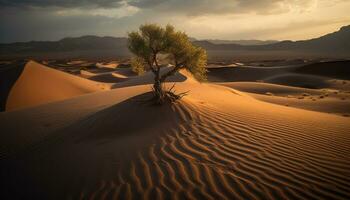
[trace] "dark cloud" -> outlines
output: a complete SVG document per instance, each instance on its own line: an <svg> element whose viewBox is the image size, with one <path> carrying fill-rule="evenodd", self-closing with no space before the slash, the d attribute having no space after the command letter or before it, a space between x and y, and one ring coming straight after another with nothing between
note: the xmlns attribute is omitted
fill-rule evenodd
<svg viewBox="0 0 350 200"><path fill-rule="evenodd" d="M0 43L35 40L56 40L67 36L96 35L125 36L128 31L135 30L141 24L146 23L173 24L178 28L187 32L194 37L205 38L247 39L254 38L270 38L269 35L276 36L286 34L292 30L302 30L306 27L310 27L314 22L301 26L297 26L289 23L305 22L310 15L300 15L299 9L308 8L318 2L317 10L322 5L322 12L314 12L314 17L321 18L325 21L336 20L348 20L346 6L343 12L340 5L341 1L349 6L348 0L235 0L0 0ZM273 15L286 12L286 18L281 15ZM336 6L338 10L332 9L332 6ZM319 24L318 26L327 26Z"/></svg>
<svg viewBox="0 0 350 200"><path fill-rule="evenodd" d="M129 4L140 8L147 9L151 9L156 10L161 12L176 13L180 13L190 15L228 14L254 13L261 14L272 14L276 13L287 12L289 8L282 6L286 4L306 6L308 3L314 0L305 0L301 1L297 0L258 0L260 1L252 0L220 0L222 1L214 0L149 0L130 0Z"/></svg>
<svg viewBox="0 0 350 200"><path fill-rule="evenodd" d="M121 2L123 2L123 0L0 0L0 6L3 7L58 7L67 8L88 7L100 7L104 8L113 7L119 7Z"/></svg>
<svg viewBox="0 0 350 200"><path fill-rule="evenodd" d="M19 13L19 9L7 9L6 11L0 12L0 43L37 40L41 41L50 40L57 40L66 37L72 37L84 35L116 36L125 36L127 31L130 31L137 28L137 26L141 23L140 20L147 18L144 16L137 16L130 18L128 17L116 19L104 16L84 15L83 16L79 15L58 16L54 14L55 10L50 9L30 10L21 10Z"/></svg>
<svg viewBox="0 0 350 200"><path fill-rule="evenodd" d="M258 0L260 1L252 0L192 0L0 0L0 7L22 7L26 8L35 7L43 8L47 7L70 8L80 8L84 7L91 8L115 8L127 4L143 9L151 9L159 12L180 13L188 15L196 15L219 14L252 12L262 14L267 14L286 11L280 6L283 4L299 4L304 5L314 0L302 0L304 1L296 0Z"/></svg>

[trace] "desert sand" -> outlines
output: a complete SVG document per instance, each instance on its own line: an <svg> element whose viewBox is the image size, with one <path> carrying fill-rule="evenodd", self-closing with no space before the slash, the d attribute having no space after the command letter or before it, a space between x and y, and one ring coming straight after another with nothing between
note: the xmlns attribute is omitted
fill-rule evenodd
<svg viewBox="0 0 350 200"><path fill-rule="evenodd" d="M256 99L263 101L281 105L299 108L327 113L342 115L346 116L350 114L350 93L342 91L335 89L312 89L289 86L272 84L267 83L245 82L225 82L219 84L221 85L233 88L245 92Z"/></svg>
<svg viewBox="0 0 350 200"><path fill-rule="evenodd" d="M149 102L152 78L149 73L139 77L124 75L128 79L101 90L101 83L65 74L34 62L29 62L11 92L8 105L11 111L0 113L1 141L0 157L2 194L13 199L209 199L350 199L350 118L343 115L348 112L349 97L344 83L340 90L339 79L323 79L328 89L295 87L284 82L280 84L265 82L245 82L249 80L275 80L270 77L296 72L280 68L264 70L251 67L252 73L244 72L236 82L221 70L209 72L209 79L215 78L216 83L199 83L186 71L179 72L165 85L170 88L175 81L177 92L189 92L181 100L172 105L154 106ZM310 97L323 96L314 101ZM34 90L36 95L27 93ZM33 97L24 102L26 97Z"/></svg>
<svg viewBox="0 0 350 200"><path fill-rule="evenodd" d="M66 99L76 96L105 89L109 87L104 84L87 80L73 75L49 68L33 61L29 61L24 67L23 71L11 90L6 105L6 110L11 110L23 108Z"/></svg>

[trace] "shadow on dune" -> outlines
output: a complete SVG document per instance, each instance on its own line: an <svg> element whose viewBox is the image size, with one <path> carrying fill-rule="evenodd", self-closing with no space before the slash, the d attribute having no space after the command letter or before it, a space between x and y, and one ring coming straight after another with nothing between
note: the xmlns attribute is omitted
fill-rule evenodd
<svg viewBox="0 0 350 200"><path fill-rule="evenodd" d="M133 77L138 75L134 72L133 72L131 68L116 68L114 72L115 73L119 74L120 75L128 77Z"/></svg>
<svg viewBox="0 0 350 200"><path fill-rule="evenodd" d="M237 67L228 67L212 68L208 68L208 80L212 82L223 82L244 81L255 81L264 79L271 76L289 72L293 71L295 67L294 66L286 67L259 67L239 66Z"/></svg>
<svg viewBox="0 0 350 200"><path fill-rule="evenodd" d="M134 97L98 112L80 121L65 129L63 132L80 132L81 137L79 137L79 141L90 140L110 139L127 136L130 136L136 133L150 133L157 134L172 128L177 127L177 125L191 120L190 105L182 100L173 104L170 103L159 106L154 104L151 100L153 96L153 92L148 92Z"/></svg>
<svg viewBox="0 0 350 200"><path fill-rule="evenodd" d="M112 83L116 83L123 82L128 80L128 78L121 78L117 77L110 73L106 74L96 75L88 78L89 80L98 81L96 82Z"/></svg>
<svg viewBox="0 0 350 200"><path fill-rule="evenodd" d="M114 69L109 69L110 71L100 73L92 70L86 70L88 71L81 70L81 72L82 76L90 80L101 82L110 83L117 83L127 81L131 78L137 77L137 74L134 72L129 68L118 68Z"/></svg>
<svg viewBox="0 0 350 200"><path fill-rule="evenodd" d="M131 98L115 105L93 114L80 121L58 131L52 134L45 140L32 145L32 147L12 157L0 160L0 168L2 191L3 199L64 199L71 194L77 197L82 189L90 189L103 180L100 169L106 162L105 157L112 154L114 157L107 160L109 167L119 162L128 163L129 160L137 158L139 152L142 152L152 147L154 141L163 134L171 133L176 130L179 132L181 126L185 126L190 121L192 121L191 106L187 101L180 101L175 104L166 104L162 106L156 106L146 101L153 95L150 93L144 93L144 94ZM116 176L115 170L105 171L105 178L110 178ZM92 185L82 185L88 183Z"/></svg>
<svg viewBox="0 0 350 200"><path fill-rule="evenodd" d="M269 83L275 84L282 85L297 87L313 89L317 89L329 87L329 83L327 83L328 78L320 76L303 74L290 73L286 73L280 75L274 76L264 79L264 82Z"/></svg>
<svg viewBox="0 0 350 200"><path fill-rule="evenodd" d="M300 73L316 75L329 77L333 78L350 80L350 60L346 60L344 61L337 61L325 62L315 63L303 66L296 69L295 72Z"/></svg>
<svg viewBox="0 0 350 200"><path fill-rule="evenodd" d="M132 86L142 85L149 84L153 84L154 82L154 75L152 72L148 72L141 76L137 76L133 77L126 81L119 83L114 84L112 87L112 89L114 88L118 88ZM182 82L186 80L188 78L182 74L178 72L176 74L167 78L165 82ZM172 69L173 68L169 67L167 68L162 68L161 70L161 74L163 74Z"/></svg>
<svg viewBox="0 0 350 200"><path fill-rule="evenodd" d="M329 80L333 78L344 79L350 79L350 61L331 61L327 62L320 62L309 64L275 67L255 67L245 66L231 67L209 68L208 71L208 80L212 82L263 82L276 84L290 86L314 89L325 88L330 86Z"/></svg>
<svg viewBox="0 0 350 200"><path fill-rule="evenodd" d="M22 73L25 65L25 61L14 61L16 62L4 65L0 65L0 111L5 111L7 99L11 89L19 77Z"/></svg>

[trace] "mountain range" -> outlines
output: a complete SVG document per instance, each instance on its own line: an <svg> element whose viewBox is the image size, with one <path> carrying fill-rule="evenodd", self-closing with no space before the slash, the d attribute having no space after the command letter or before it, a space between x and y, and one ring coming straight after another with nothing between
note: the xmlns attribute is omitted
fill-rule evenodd
<svg viewBox="0 0 350 200"><path fill-rule="evenodd" d="M209 56L227 51L241 51L250 53L255 52L259 54L266 52L275 52L273 53L283 52L312 54L316 54L320 56L326 57L330 55L342 57L350 57L350 25L341 28L337 31L317 38L307 40L295 41L269 41L247 40L230 41L228 40L196 40L192 38L193 43L204 48L208 51ZM121 37L106 37L92 36L93 35L73 38L65 38L58 41L41 41L21 42L6 44L0 44L0 58L22 58L42 56L55 57L64 57L69 54L70 57L87 57L91 56L96 57L104 56L111 57L117 56L118 57L130 56L130 53L127 48L127 38Z"/></svg>
<svg viewBox="0 0 350 200"><path fill-rule="evenodd" d="M207 39L205 40L214 44L230 44L247 45L262 45L271 44L279 42L278 40L229 40L211 39Z"/></svg>

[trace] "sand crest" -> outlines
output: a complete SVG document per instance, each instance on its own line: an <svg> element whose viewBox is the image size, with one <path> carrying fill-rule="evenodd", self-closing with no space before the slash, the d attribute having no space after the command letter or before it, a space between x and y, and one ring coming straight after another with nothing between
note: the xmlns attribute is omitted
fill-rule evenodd
<svg viewBox="0 0 350 200"><path fill-rule="evenodd" d="M100 83L91 81L47 67L34 61L30 61L25 66L20 76L12 88L8 97L6 107L7 111L29 107L70 98L92 92L108 89L108 86Z"/></svg>

